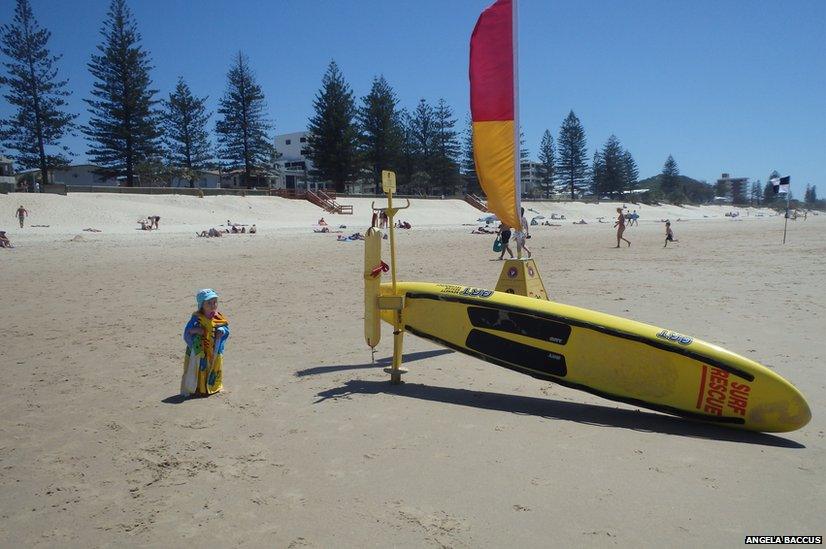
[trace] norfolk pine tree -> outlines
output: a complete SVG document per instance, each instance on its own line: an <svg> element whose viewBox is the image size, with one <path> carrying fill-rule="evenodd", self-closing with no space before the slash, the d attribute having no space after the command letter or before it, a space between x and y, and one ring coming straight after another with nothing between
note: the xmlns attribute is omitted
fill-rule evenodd
<svg viewBox="0 0 826 549"><path fill-rule="evenodd" d="M317 93L313 104L315 113L309 120L308 155L315 167L314 174L334 183L337 192L345 192L347 184L355 179L359 170L358 139L358 129L355 123L356 109L352 92L336 63L331 61L322 79L322 87Z"/></svg>
<svg viewBox="0 0 826 549"><path fill-rule="evenodd" d="M555 171L555 152L553 138L549 130L546 129L542 137L540 145L538 158L541 165L541 188L544 192L545 198L550 198L554 189Z"/></svg>
<svg viewBox="0 0 826 549"><path fill-rule="evenodd" d="M594 153L591 168L591 191L598 201L601 192L604 192L606 187L605 164L600 151L596 150Z"/></svg>
<svg viewBox="0 0 826 549"><path fill-rule="evenodd" d="M638 167L630 151L625 150L622 157L623 165L624 188L628 190L632 190L636 188L639 175Z"/></svg>
<svg viewBox="0 0 826 549"><path fill-rule="evenodd" d="M465 180L468 193L476 193L481 191L476 170L473 146L473 134L472 121L469 115L466 118L465 127L462 138L462 146L460 166Z"/></svg>
<svg viewBox="0 0 826 549"><path fill-rule="evenodd" d="M424 98L420 100L410 120L410 127L414 150L416 168L414 172L427 174L427 178L419 177L418 187L426 189L426 194L430 193L432 181L435 135L436 130L433 111ZM422 182L427 181L426 187Z"/></svg>
<svg viewBox="0 0 826 549"><path fill-rule="evenodd" d="M267 107L264 94L251 69L247 57L240 51L227 75L227 88L219 104L218 113L220 117L216 123L216 129L219 158L231 169L244 168L244 185L248 187L252 186L254 172L264 167L269 167L274 155L274 146L267 135L273 126L266 117Z"/></svg>
<svg viewBox="0 0 826 549"><path fill-rule="evenodd" d="M680 173L678 166L672 155L669 155L663 167L661 174L661 190L666 197L670 199L674 199L677 192L678 177Z"/></svg>
<svg viewBox="0 0 826 549"><path fill-rule="evenodd" d="M588 167L586 161L586 139L583 127L573 111L570 111L562 125L557 143L557 163L556 172L560 182L570 189L571 199L576 199L576 191L584 189L588 179Z"/></svg>
<svg viewBox="0 0 826 549"><path fill-rule="evenodd" d="M100 33L104 41L97 47L99 54L93 54L88 67L95 80L92 92L93 98L84 100L89 106L90 118L88 123L83 129L89 143L88 155L93 162L103 167L106 172L125 175L127 186L134 186L137 165L157 156L160 151L159 144L158 113L154 106L159 102L154 97L158 90L151 89L149 54L140 44L141 38L131 12L124 0L112 0L107 16Z"/></svg>
<svg viewBox="0 0 826 549"><path fill-rule="evenodd" d="M609 194L615 197L620 197L625 189L625 170L624 151L619 140L615 135L611 135L604 145L600 155L602 174L602 179L600 187L600 192Z"/></svg>
<svg viewBox="0 0 826 549"><path fill-rule="evenodd" d="M363 157L371 168L376 194L381 194L382 190L381 175L382 170L396 170L400 159L403 136L399 113L397 109L398 100L395 93L384 77L375 77L369 94L362 98L362 105L358 112L358 120L360 132L360 147Z"/></svg>
<svg viewBox="0 0 826 549"><path fill-rule="evenodd" d="M17 0L13 22L0 27L0 50L8 57L4 64L7 75L0 77L0 83L8 87L8 91L3 97L16 111L14 115L0 121L0 139L3 147L17 152L14 159L20 168L39 168L42 184L49 183L49 171L68 164L68 158L53 148L57 146L62 153L70 154L67 148L59 145L61 138L73 128L74 115L65 112L66 102L64 98L71 94L65 90L67 80L57 80L57 64L61 56L51 54L47 46L51 32L40 27L33 14L28 0Z"/></svg>
<svg viewBox="0 0 826 549"><path fill-rule="evenodd" d="M205 104L207 97L201 98L193 96L190 89L183 79L179 78L175 91L169 94L169 99L164 101L165 111L163 116L164 140L167 158L174 168L179 168L190 183L190 187L194 187L196 176L195 172L205 168L212 157L210 148L210 144L206 127L210 115L206 110Z"/></svg>
<svg viewBox="0 0 826 549"><path fill-rule="evenodd" d="M777 196L774 191L773 186L772 179L778 178L781 176L777 170L773 170L770 174L767 181L765 186L763 192L764 203L770 203L776 200Z"/></svg>
<svg viewBox="0 0 826 549"><path fill-rule="evenodd" d="M460 146L455 129L456 122L451 108L441 97L433 113L434 129L432 175L433 180L439 182L441 186L441 194L446 195L452 195L458 183L459 175L458 168L460 152Z"/></svg>

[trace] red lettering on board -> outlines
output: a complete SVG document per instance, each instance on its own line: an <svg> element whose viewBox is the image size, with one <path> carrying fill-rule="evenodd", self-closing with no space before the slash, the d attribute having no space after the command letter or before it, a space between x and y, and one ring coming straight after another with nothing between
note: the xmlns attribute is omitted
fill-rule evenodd
<svg viewBox="0 0 826 549"><path fill-rule="evenodd" d="M751 388L748 384L729 380L730 373L717 368L711 368L710 373L707 366L703 364L696 408L708 413L719 416L723 415L724 410L728 410L730 413L745 417Z"/></svg>

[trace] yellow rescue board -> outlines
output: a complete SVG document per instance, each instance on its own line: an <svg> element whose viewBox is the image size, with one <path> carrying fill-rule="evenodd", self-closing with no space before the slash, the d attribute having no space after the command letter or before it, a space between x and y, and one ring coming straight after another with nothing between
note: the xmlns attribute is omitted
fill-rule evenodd
<svg viewBox="0 0 826 549"><path fill-rule="evenodd" d="M528 375L586 391L606 398L689 418L756 431L773 432L793 431L807 424L811 417L809 406L801 393L782 377L760 364L714 345L669 330L590 310L517 295L456 285L424 283L398 283L395 295L405 297L401 320L406 331L464 353ZM381 284L381 296L393 296L391 284ZM389 323L393 320L391 311L382 311L382 318Z"/></svg>
<svg viewBox="0 0 826 549"><path fill-rule="evenodd" d="M374 274L374 269L380 269L382 264L381 253L382 232L372 226L365 233L364 264L364 330L365 340L369 347L374 348L381 340L380 319L378 305L379 290L381 281L381 270Z"/></svg>

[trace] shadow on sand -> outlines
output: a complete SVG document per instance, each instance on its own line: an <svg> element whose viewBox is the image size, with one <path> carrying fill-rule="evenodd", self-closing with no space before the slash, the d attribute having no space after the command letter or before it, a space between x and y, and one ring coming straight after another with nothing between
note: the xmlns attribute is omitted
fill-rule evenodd
<svg viewBox="0 0 826 549"><path fill-rule="evenodd" d="M377 359L375 363L370 363L350 365L342 365L320 366L297 371L293 374L298 377L336 372L341 371L372 368L389 366L392 362L392 357L386 357ZM452 353L455 351L448 349L435 349L437 350L424 351L406 354L403 355L403 364L416 361Z"/></svg>
<svg viewBox="0 0 826 549"><path fill-rule="evenodd" d="M385 381L350 380L340 387L332 388L318 393L319 399L316 403L357 394L373 394L386 393L404 397L497 411L507 412L606 427L622 428L642 432L650 432L681 436L787 448L806 448L802 444L778 436L717 426L652 412L625 409L599 405L577 403L541 398L408 383L401 385L392 385Z"/></svg>

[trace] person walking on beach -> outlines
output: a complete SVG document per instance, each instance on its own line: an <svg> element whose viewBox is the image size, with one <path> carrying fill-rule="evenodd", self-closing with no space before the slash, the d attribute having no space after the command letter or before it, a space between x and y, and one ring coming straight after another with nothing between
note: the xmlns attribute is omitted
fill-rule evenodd
<svg viewBox="0 0 826 549"><path fill-rule="evenodd" d="M24 218L28 216L29 214L28 210L27 210L22 206L24 205L20 205L16 212L16 216L18 217L20 228L24 228Z"/></svg>
<svg viewBox="0 0 826 549"><path fill-rule="evenodd" d="M671 224L670 221L666 221L665 225L666 231L665 241L664 246L665 247L667 246L668 242L679 242L673 238L673 232L671 228Z"/></svg>
<svg viewBox="0 0 826 549"><path fill-rule="evenodd" d="M630 248L631 242L622 236L625 230L625 219L622 208L619 207L615 210L618 212L618 216L617 220L614 225L614 227L617 227L617 243L616 248L620 248L620 241L622 240L626 242Z"/></svg>
<svg viewBox="0 0 826 549"><path fill-rule="evenodd" d="M638 221L639 216L636 211L634 209L630 216L630 221L629 226L636 226L638 225Z"/></svg>
<svg viewBox="0 0 826 549"><path fill-rule="evenodd" d="M530 258L532 254L526 245L526 240L529 236L528 224L524 215L524 208L521 208L521 219L522 229L515 232L514 236L517 244L517 257L521 257L521 250L526 250L528 258Z"/></svg>
<svg viewBox="0 0 826 549"><path fill-rule="evenodd" d="M187 346L184 361L184 370L181 382L180 394L184 397L193 396L207 396L222 390L222 371L224 347L230 332L227 319L217 310L218 293L211 289L201 289L196 295L197 311L193 313L184 329L183 338Z"/></svg>
<svg viewBox="0 0 826 549"><path fill-rule="evenodd" d="M513 253L509 246L509 241L511 237L511 228L507 225L501 222L499 228L497 232L501 243L502 249L499 260L503 260L506 250L510 258L514 257Z"/></svg>

